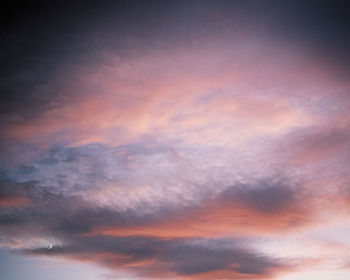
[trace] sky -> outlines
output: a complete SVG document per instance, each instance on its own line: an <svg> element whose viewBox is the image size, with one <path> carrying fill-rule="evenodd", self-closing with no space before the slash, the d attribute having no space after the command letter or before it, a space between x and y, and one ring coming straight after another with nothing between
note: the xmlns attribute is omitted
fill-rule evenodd
<svg viewBox="0 0 350 280"><path fill-rule="evenodd" d="M349 7L346 1L267 1L261 0L131 1L31 1L24 4L9 2L1 13L0 50L0 278L8 280L86 279L91 280L121 279L126 280L345 280L350 279L350 96L350 36Z"/></svg>

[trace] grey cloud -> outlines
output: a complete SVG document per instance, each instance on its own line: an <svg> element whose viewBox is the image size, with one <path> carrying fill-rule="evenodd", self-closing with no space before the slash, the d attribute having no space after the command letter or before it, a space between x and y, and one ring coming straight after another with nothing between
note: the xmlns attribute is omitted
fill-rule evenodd
<svg viewBox="0 0 350 280"><path fill-rule="evenodd" d="M285 180L277 178L273 178L266 180L261 180L252 184L236 184L220 194L216 199L220 201L238 203L262 213L277 213L292 206L298 205L298 200L303 198L301 188L298 186L292 186Z"/></svg>
<svg viewBox="0 0 350 280"><path fill-rule="evenodd" d="M128 173L128 157L158 157L165 154L165 159L169 155L175 156L172 150L147 140L148 145L132 145L116 147L110 147L102 145L90 145L72 148L56 147L40 153L33 157L32 165L18 166L11 171L5 170L11 178L4 175L0 187L1 195L25 196L30 203L23 206L7 208L0 213L1 237L3 243L12 238L53 237L61 242L63 246L56 246L52 251L45 248L27 249L21 252L28 254L42 254L50 256L62 256L76 258L90 256L93 262L93 255L103 255L98 262L115 269L128 269L127 266L142 260L152 259L157 261L144 266L131 268L136 274L149 275L157 271L171 272L181 275L193 275L220 270L229 270L235 273L258 275L268 275L275 269L283 269L285 265L279 260L264 256L242 246L244 240L236 239L231 242L231 246L223 246L221 239L188 239L184 238L166 239L139 236L117 237L100 235L82 237L86 234L91 234L95 228L112 227L116 230L139 226L151 227L155 224L170 220L180 219L209 205L212 201L230 203L241 203L245 207L264 213L277 213L296 204L299 198L298 189L280 178L272 178L260 181L250 185L241 183L228 187L214 198L210 190L210 186L203 186L199 199L186 206L165 203L156 210L149 213L134 209L123 210L103 205L97 205L86 200L83 195L89 190L95 190L101 187L96 184L99 180L118 180L120 175ZM49 170L69 176L77 175L91 178L96 175L96 180L78 180L87 183L81 186L67 185L69 181L61 185L54 183L50 186L39 180L48 173L54 181L56 174L48 172ZM120 168L114 173L108 174L111 162L114 168ZM86 166L82 172L78 172L82 166ZM127 258L119 258L120 254ZM17 183L16 178L22 181ZM88 171L94 171L90 175Z"/></svg>
<svg viewBox="0 0 350 280"><path fill-rule="evenodd" d="M26 150L23 146L23 153L30 155L30 159L26 164L14 165L14 167L7 167L11 157L15 157L20 152L18 148L13 152L3 152L3 161L0 166L6 176L15 181L20 182L28 182L35 181L43 186L50 187L60 187L61 190L70 189L68 190L79 189L86 190L90 186L99 187L98 183L103 183L116 180L127 177L130 172L129 164L138 161L144 162L148 160L148 156L160 154L161 155L174 157L174 153L170 147L159 144L151 138L143 139L137 143L121 146L112 147L101 144L92 144L76 147L54 146L46 150L36 149L30 146Z"/></svg>
<svg viewBox="0 0 350 280"><path fill-rule="evenodd" d="M230 246L224 247L221 240L211 239L161 239L146 237L125 237L96 236L92 237L76 237L69 240L67 245L59 246L51 250L45 248L29 249L21 252L27 254L76 256L90 254L105 253L102 263L116 269L123 268L124 264L131 263L146 259L156 259L162 271L169 271L174 272L180 275L191 275L224 269L226 269L244 274L253 274L259 276L268 275L272 269L281 269L287 266L282 261L261 255L241 245L243 240L230 240ZM148 266L143 267L137 272L146 273L152 273L152 263ZM113 258L113 254L126 256L129 258L123 259Z"/></svg>
<svg viewBox="0 0 350 280"><path fill-rule="evenodd" d="M263 274L267 273L269 269L273 267L277 268L283 265L278 261L252 252L248 249L241 246L241 240L238 239L231 242L236 245L226 248L220 245L221 241L215 240L204 240L207 242L198 243L194 245L188 242L174 246L171 250L168 251L165 257L172 265L172 269L182 274L187 275L206 272L223 269L233 269L231 265L235 265L235 271L245 274Z"/></svg>
<svg viewBox="0 0 350 280"><path fill-rule="evenodd" d="M0 194L26 196L30 202L26 205L18 207L10 207L0 213L1 235L1 240L7 243L10 236L14 238L25 238L50 236L60 241L63 245L57 245L51 251L46 248L22 249L21 253L27 254L70 257L79 259L79 257L90 258L95 262L94 255L102 256L98 262L113 269L130 269L137 274L151 276L156 272L169 272L186 276L221 270L227 270L237 273L253 275L257 277L269 275L274 270L283 269L286 265L280 260L262 255L244 246L245 240L235 239L225 244L221 239L200 239L178 238L168 239L139 236L118 237L101 235L89 236L82 236L92 232L96 227L112 227L116 230L136 226L151 226L160 222L185 217L194 210L204 207L212 201L241 203L246 207L265 213L277 213L292 204L297 200L296 190L280 179L273 178L250 185L239 184L229 187L214 199L209 192L202 194L200 203L183 207L176 205L164 205L155 212L149 213L144 213L131 210L119 210L104 206L99 206L86 201L83 196L84 192L91 187L87 186L77 193L55 191L52 187L43 185L36 181L30 181L19 183L4 176ZM99 154L107 155L111 152L110 147L98 145L76 148L55 148L39 156L34 165L36 170L22 167L13 174L25 176L32 172L38 172L41 164L58 168L62 165L69 164L86 164L92 161L97 171L102 173L102 178L107 176L99 162ZM129 146L125 147L114 148L127 155L150 155L167 152L166 148ZM131 268L138 261L150 259L156 262ZM126 168L123 162L124 158L116 159L116 165L120 163L120 168Z"/></svg>
<svg viewBox="0 0 350 280"><path fill-rule="evenodd" d="M28 204L20 207L11 207L0 214L0 223L4 226L11 226L19 229L24 225L28 226L32 225L41 228L43 232L54 233L59 237L88 233L94 229L102 227L125 228L135 226L151 226L155 223L167 221L173 219L180 219L201 209L211 209L207 207L213 202L225 205L232 203L262 213L270 213L277 214L290 209L303 210L302 205L306 195L298 186L292 186L280 179L273 179L261 181L251 185L243 184L238 184L230 187L213 198L211 193L202 192L200 200L186 206L174 204L164 204L150 212L143 212L138 209L120 209L111 207L107 205L98 205L84 199L84 192L92 187L87 186L74 195L70 192L57 190L53 187L44 186L34 181L19 183L7 181L0 186L2 196L8 195L24 197L28 198ZM141 199L138 203L147 207L148 202Z"/></svg>

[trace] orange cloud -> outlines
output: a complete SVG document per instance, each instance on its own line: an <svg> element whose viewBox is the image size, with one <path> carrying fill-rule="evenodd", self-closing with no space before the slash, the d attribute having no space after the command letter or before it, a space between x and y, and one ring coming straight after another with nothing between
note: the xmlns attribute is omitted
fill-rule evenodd
<svg viewBox="0 0 350 280"><path fill-rule="evenodd" d="M210 48L204 48L195 52L183 49L169 50L132 58L121 62L117 62L111 67L97 65L94 72L78 72L62 87L63 95L69 96L68 101L62 101L52 108L42 112L39 117L11 122L4 129L4 135L9 139L29 142L62 141L80 145L91 143L124 144L144 134L149 134L169 140L180 139L194 143L203 143L203 139L212 140L225 145L235 142L236 137L241 137L240 141L266 133L278 133L295 125L302 126L315 122L313 115L290 102L291 95L285 92L293 91L294 98L298 97L298 91L293 87L308 87L303 83L298 82L306 78L296 70L305 66L305 62L301 62L297 69L277 69L263 56L256 55L260 65L265 65L264 71L256 67L256 60L240 62L243 58L229 50L218 51ZM290 83L278 84L270 78L279 73L281 81L290 80ZM315 67L309 71L318 72Z"/></svg>
<svg viewBox="0 0 350 280"><path fill-rule="evenodd" d="M294 269L284 267L282 268L273 268L269 269L269 271L264 274L254 274L240 273L235 270L235 266L233 263L231 269L226 269L197 274L189 276L178 276L173 279L179 280L183 280L200 279L209 280L213 279L217 280L222 279L239 279L260 280L267 280L276 279L277 276L289 273Z"/></svg>
<svg viewBox="0 0 350 280"><path fill-rule="evenodd" d="M302 202L296 202L283 208L270 211L264 211L253 208L238 201L227 201L221 198L203 202L199 207L195 207L169 214L157 219L147 222L143 225L139 225L123 227L109 227L107 226L94 229L95 230L87 235L101 234L117 236L154 236L163 238L204 237L216 237L228 235L267 235L284 233L320 222L317 217L314 203L311 200L308 207L302 205Z"/></svg>
<svg viewBox="0 0 350 280"><path fill-rule="evenodd" d="M0 207L16 207L28 205L29 201L26 197L10 196L0 196Z"/></svg>

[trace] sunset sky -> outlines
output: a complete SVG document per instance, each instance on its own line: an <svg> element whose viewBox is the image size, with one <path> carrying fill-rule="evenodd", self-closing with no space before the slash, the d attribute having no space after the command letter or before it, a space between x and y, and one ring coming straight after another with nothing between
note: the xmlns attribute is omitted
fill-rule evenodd
<svg viewBox="0 0 350 280"><path fill-rule="evenodd" d="M1 12L0 55L0 280L58 280L69 279L104 280L116 279L131 280L350 280L350 10L345 1L248 0L244 1L205 0L199 1L29 1L25 4L13 3Z"/></svg>

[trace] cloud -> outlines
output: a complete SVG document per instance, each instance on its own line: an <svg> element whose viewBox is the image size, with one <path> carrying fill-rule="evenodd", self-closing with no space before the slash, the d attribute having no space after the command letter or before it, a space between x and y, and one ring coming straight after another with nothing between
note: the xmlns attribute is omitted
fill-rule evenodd
<svg viewBox="0 0 350 280"><path fill-rule="evenodd" d="M280 269L282 271L288 267L282 261L258 254L251 249L245 248L241 240L193 239L164 239L148 237L126 237L94 236L92 237L76 237L70 240L66 245L55 247L50 251L46 248L42 248L23 250L22 253L29 254L64 256L79 259L81 258L98 262L109 267L116 269L135 270L139 275L156 277L163 274L165 275L170 273L174 277L194 275L193 276L205 274L209 272L227 270L240 275L244 278L254 279L270 276Z"/></svg>
<svg viewBox="0 0 350 280"><path fill-rule="evenodd" d="M324 65L315 66L311 59L306 59L296 56L288 59L290 65L285 64L285 55L287 51L272 45L266 40L258 40L253 50L246 47L251 42L244 40L225 39L216 43L206 43L199 49L194 51L191 47L176 46L148 51L143 50L127 57L101 50L106 57L96 61L90 60L60 76L60 81L48 81L46 87L56 87L56 83L60 83L58 96L52 95L42 108L38 109L30 116L21 117L19 113L7 114L2 123L3 131L3 142L8 143L19 142L47 144L47 143L81 145L96 143L112 145L121 145L138 140L146 135L151 135L164 142L180 141L186 144L205 145L204 139L209 139L219 145L230 146L250 139L262 134L276 134L295 126L304 126L314 122L313 116L288 100L306 91L317 95L324 92L322 85L314 86L312 81L316 79L323 83L338 84L325 73ZM265 51L274 53L273 59L264 55ZM95 70L86 72L86 68ZM219 126L215 120L220 120ZM107 65L100 61L106 61Z"/></svg>
<svg viewBox="0 0 350 280"><path fill-rule="evenodd" d="M14 208L10 206L0 217L0 222L4 227L4 234L10 231L15 232L14 238L39 234L41 236L48 234L64 239L76 236L92 236L102 234L113 236L143 236L163 238L216 237L224 235L239 235L243 234L254 235L274 234L297 229L315 223L317 205L313 205L309 200L307 209L304 204L308 197L299 186L292 186L280 179L260 181L252 185L239 183L225 188L217 194L210 191L211 186L203 186L201 191L185 204L180 204L181 198L163 201L163 197L156 196L152 197L139 192L138 188L128 197L119 198L122 202L115 201L114 204L92 203L91 199L85 195L91 188L95 192L98 187L103 194L104 186L87 185L83 188L75 186L59 185L48 186L39 182L2 184L3 193L23 197L28 203ZM115 197L124 190L115 189ZM85 162L79 157L79 163ZM50 163L55 163L50 156ZM66 161L66 155L61 160Z"/></svg>
<svg viewBox="0 0 350 280"><path fill-rule="evenodd" d="M281 234L317 224L322 222L317 213L319 207L318 203L309 199L309 194L305 193L299 188L293 188L280 182L269 185L267 182L260 182L254 186L246 185L232 186L215 197L204 199L197 205L184 208L165 211L162 208L164 214L147 221L140 225L134 224L133 226L119 227L108 226L94 229L94 233L101 233L117 236L140 235L166 237L198 237L205 236L209 237L227 235L261 235ZM308 201L308 207L304 204Z"/></svg>
<svg viewBox="0 0 350 280"><path fill-rule="evenodd" d="M264 1L191 1L132 3L93 3L25 5L22 10L12 9L4 20L5 32L1 32L0 60L2 65L0 119L0 245L15 248L20 253L95 262L114 269L128 270L142 278L181 279L273 279L294 266L286 256L294 254L290 246L281 259L267 249L259 250L256 245L259 238L272 243L282 239L287 243L294 236L307 234L333 227L331 220L346 223L349 198L348 154L349 146L348 82L344 77L348 67L348 38L345 26L348 21L341 3L268 3ZM52 250L47 249L47 244L55 244Z"/></svg>
<svg viewBox="0 0 350 280"><path fill-rule="evenodd" d="M297 164L304 165L314 165L322 163L341 160L344 155L349 153L348 143L349 145L349 129L347 125L338 123L344 121L343 117L340 115L334 117L332 125L327 124L311 127L294 131L288 135L288 139L284 145L296 147L293 149L289 149L288 153L291 161Z"/></svg>

